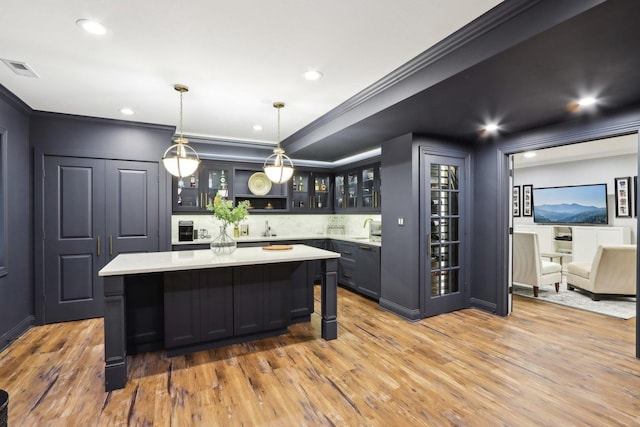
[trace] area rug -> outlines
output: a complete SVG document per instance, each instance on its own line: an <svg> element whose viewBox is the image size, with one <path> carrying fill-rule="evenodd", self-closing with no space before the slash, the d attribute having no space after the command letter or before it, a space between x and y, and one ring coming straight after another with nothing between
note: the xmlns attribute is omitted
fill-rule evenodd
<svg viewBox="0 0 640 427"><path fill-rule="evenodd" d="M539 294L538 298L533 297L533 287L513 284L513 293L521 296L567 306L622 319L628 319L636 317L636 298L622 297L608 298L598 301L594 301L587 295L578 291L570 291L566 289L566 285L562 284L557 294L553 286L543 287L539 288Z"/></svg>

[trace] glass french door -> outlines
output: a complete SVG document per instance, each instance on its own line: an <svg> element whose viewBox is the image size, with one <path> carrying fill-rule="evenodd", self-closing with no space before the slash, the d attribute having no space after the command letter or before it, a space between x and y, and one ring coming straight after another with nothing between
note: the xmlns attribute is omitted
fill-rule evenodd
<svg viewBox="0 0 640 427"><path fill-rule="evenodd" d="M466 245L465 236L465 159L428 155L423 153L423 166L422 170L423 190L422 196L424 203L423 227L424 231L423 238L423 291L425 295L423 309L425 317L465 308L466 286L465 249Z"/></svg>

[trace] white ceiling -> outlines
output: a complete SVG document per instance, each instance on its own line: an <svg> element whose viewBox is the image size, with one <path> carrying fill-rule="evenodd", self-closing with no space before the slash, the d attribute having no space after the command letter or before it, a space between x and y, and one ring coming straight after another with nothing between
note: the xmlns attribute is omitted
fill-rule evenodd
<svg viewBox="0 0 640 427"><path fill-rule="evenodd" d="M514 166L516 169L550 164L561 163L607 157L633 154L637 154L639 141L638 134L630 134L620 136L573 144L550 148L546 149L534 150L535 156L530 158L524 157L524 153L518 153L514 155Z"/></svg>
<svg viewBox="0 0 640 427"><path fill-rule="evenodd" d="M172 88L175 83L187 84L191 90L184 95L184 134L236 140L276 143L277 114L271 102L284 101L287 105L281 112L282 140L310 123L498 4L499 0L325 0L321 2L306 0L173 1L169 0L3 0L0 15L0 59L25 62L39 75L38 79L18 76L0 62L0 83L36 110L178 126L179 94ZM86 33L74 23L83 17L97 20L109 29L103 38ZM324 78L315 82L304 81L302 74L311 68L324 72ZM136 114L128 118L118 111L123 107L132 108ZM263 125L263 131L253 131L253 124Z"/></svg>

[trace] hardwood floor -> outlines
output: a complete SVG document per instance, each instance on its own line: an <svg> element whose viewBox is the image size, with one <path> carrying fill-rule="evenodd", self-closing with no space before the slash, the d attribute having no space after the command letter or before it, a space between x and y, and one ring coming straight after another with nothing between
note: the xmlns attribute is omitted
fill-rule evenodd
<svg viewBox="0 0 640 427"><path fill-rule="evenodd" d="M0 355L0 388L9 391L9 426L189 426L196 425L219 426L541 426L585 426L640 425L640 360L634 357L634 320L621 320L516 296L516 312L506 319L476 310L464 310L411 323L379 309L376 304L340 288L339 293L339 338L328 343L320 338L319 316L314 315L311 323L290 326L288 335L168 359L162 351L129 357L129 381L126 389L104 393L102 319L63 323L33 328Z"/></svg>

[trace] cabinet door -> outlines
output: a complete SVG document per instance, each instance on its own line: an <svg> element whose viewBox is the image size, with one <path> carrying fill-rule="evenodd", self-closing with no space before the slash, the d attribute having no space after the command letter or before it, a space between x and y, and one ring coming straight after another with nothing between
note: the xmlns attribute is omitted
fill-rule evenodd
<svg viewBox="0 0 640 427"><path fill-rule="evenodd" d="M376 190L375 181L375 177L374 166L362 168L361 174L362 184L361 188L362 198L362 209L372 210L375 206Z"/></svg>
<svg viewBox="0 0 640 427"><path fill-rule="evenodd" d="M352 171L347 174L347 189L346 193L347 198L346 207L349 208L358 208L359 206L358 202L360 194L359 183L359 175L358 171Z"/></svg>
<svg viewBox="0 0 640 427"><path fill-rule="evenodd" d="M296 172L291 181L291 189L290 206L292 211L304 211L311 208L313 189L310 185L312 179L310 172L297 171Z"/></svg>
<svg viewBox="0 0 640 427"><path fill-rule="evenodd" d="M201 314L200 291L200 279L198 271L164 272L164 304L165 348L173 348L196 343L201 341Z"/></svg>
<svg viewBox="0 0 640 427"><path fill-rule="evenodd" d="M233 291L234 321L234 335L242 335L259 332L264 329L264 293L265 275L264 266L244 266L233 269L234 286Z"/></svg>
<svg viewBox="0 0 640 427"><path fill-rule="evenodd" d="M200 326L201 332L200 341L210 341L229 337L233 335L233 277L231 268L218 268L209 270L202 270L200 276L200 292L201 322Z"/></svg>
<svg viewBox="0 0 640 427"><path fill-rule="evenodd" d="M220 197L230 199L233 192L233 183L232 170L227 166L215 163L206 163L203 169L203 176L204 182L203 184L205 196L203 199L203 209L206 210L206 206L214 200L217 195L220 195Z"/></svg>
<svg viewBox="0 0 640 427"><path fill-rule="evenodd" d="M194 174L188 177L172 177L172 205L173 211L182 212L188 212L201 211L204 205L203 194L201 186L201 166Z"/></svg>
<svg viewBox="0 0 640 427"><path fill-rule="evenodd" d="M358 245L356 277L355 281L358 291L368 296L378 300L380 296L381 283L380 272L380 248L375 246L365 245Z"/></svg>
<svg viewBox="0 0 640 427"><path fill-rule="evenodd" d="M334 204L335 210L343 210L346 208L345 185L345 180L344 175L336 175L334 181L335 182L334 189L335 196L334 199Z"/></svg>
<svg viewBox="0 0 640 427"><path fill-rule="evenodd" d="M266 273L267 279L264 284L264 292L262 300L264 307L264 330L269 330L286 328L289 323L290 314L289 305L289 295L291 284L292 265L288 263L270 264L266 269Z"/></svg>

